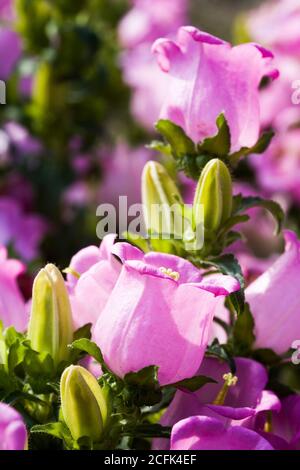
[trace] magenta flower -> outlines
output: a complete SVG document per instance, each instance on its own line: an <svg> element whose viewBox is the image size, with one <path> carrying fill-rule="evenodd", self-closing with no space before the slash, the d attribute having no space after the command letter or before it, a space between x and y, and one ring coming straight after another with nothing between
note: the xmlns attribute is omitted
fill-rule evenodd
<svg viewBox="0 0 300 470"><path fill-rule="evenodd" d="M254 431L238 426L229 426L214 418L203 416L194 416L180 421L173 427L171 437L171 450L274 450L268 441Z"/></svg>
<svg viewBox="0 0 300 470"><path fill-rule="evenodd" d="M116 236L112 234L106 236L103 240L99 248L95 246L90 246L79 251L71 260L70 268L81 276L77 280L76 275L68 274L68 281L73 320L77 328L88 323L95 325L118 278L121 267L120 263L112 256L111 252Z"/></svg>
<svg viewBox="0 0 300 470"><path fill-rule="evenodd" d="M24 212L21 206L17 203L15 199L8 197L0 197L0 244L7 245L12 244L17 253L25 260L29 261L37 257L39 253L38 249L39 245L47 230L48 226L42 217L38 215Z"/></svg>
<svg viewBox="0 0 300 470"><path fill-rule="evenodd" d="M117 282L97 322L94 333L94 339L100 347L108 367L121 377L130 372L135 372L147 366L155 365L159 367L159 380L162 385L179 381L195 374L202 360L208 341L215 308L226 295L240 288L239 284L233 277L220 275L202 279L200 271L187 261L176 256L151 252L146 254L126 243L117 243L111 251L122 260L123 266Z"/></svg>
<svg viewBox="0 0 300 470"><path fill-rule="evenodd" d="M294 341L300 338L300 332L299 311L300 305L298 287L300 280L300 243L295 233L291 231L285 231L285 238L286 242L285 253L278 258L273 265L252 283L246 290L246 300L249 302L255 321L256 348L272 348L276 353L281 354L287 351L291 346Z"/></svg>
<svg viewBox="0 0 300 470"><path fill-rule="evenodd" d="M255 170L261 187L270 192L276 192L285 195L289 198L292 198L299 206L300 202L300 190L299 186L300 174L300 149L299 145L300 139L300 131L297 127L287 131L278 133L265 153L258 158L254 154L251 158L251 163Z"/></svg>
<svg viewBox="0 0 300 470"><path fill-rule="evenodd" d="M13 259L7 259L7 250L3 247L0 247L0 319L3 323L5 327L14 326L17 330L22 332L26 329L28 321L28 315L25 307L25 303L18 286L17 281L17 277L25 271L25 266L20 261Z"/></svg>
<svg viewBox="0 0 300 470"><path fill-rule="evenodd" d="M119 38L122 45L127 48L132 48L137 46L142 43L150 43L158 37L169 33L176 30L180 25L184 23L186 18L187 0L152 0L150 3L149 0L133 0L133 7L124 17L120 23L119 28Z"/></svg>
<svg viewBox="0 0 300 470"><path fill-rule="evenodd" d="M4 403L0 403L0 450L24 450L27 445L27 434L26 427L21 416L15 409Z"/></svg>
<svg viewBox="0 0 300 470"><path fill-rule="evenodd" d="M1 59L0 66L0 80L7 80L10 76L13 71L16 64L20 57L22 48L21 44L21 40L18 34L10 29L2 27L4 28L0 28L0 55Z"/></svg>
<svg viewBox="0 0 300 470"><path fill-rule="evenodd" d="M98 200L102 203L108 203L112 204L117 208L119 204L119 196L127 196L127 201L128 207L133 204L141 202L141 194L140 185L141 177L144 166L153 156L152 152L142 147L131 149L126 143L121 141L117 145L113 151L104 150L101 156L101 162L103 173L103 179L98 194Z"/></svg>
<svg viewBox="0 0 300 470"><path fill-rule="evenodd" d="M15 16L14 9L14 4L13 6L14 0L1 0L0 7L0 21L11 22L13 21Z"/></svg>
<svg viewBox="0 0 300 470"><path fill-rule="evenodd" d="M282 439L286 442L287 448L294 450L300 450L300 395L290 395L282 400L281 405L281 409L279 413L273 415L272 420L271 432L272 436L275 436ZM271 444L273 442L270 440Z"/></svg>
<svg viewBox="0 0 300 470"><path fill-rule="evenodd" d="M29 155L36 155L40 153L42 149L41 143L35 138L29 134L28 130L18 123L14 121L10 121L5 124L4 128L6 132L9 137L12 144L19 154L24 155L28 154Z"/></svg>
<svg viewBox="0 0 300 470"><path fill-rule="evenodd" d="M219 361L213 358L205 358L199 369L199 374L212 377L217 383L208 384L197 392L193 393L181 391L177 391L173 400L161 419L161 424L165 426L172 426L177 422L183 419L193 416L209 416L236 427L238 425L257 430L256 422L259 417L260 421L260 427L264 425L265 419L265 412L271 410L278 411L280 408L280 402L273 392L265 390L268 379L267 371L263 366L254 360L243 358L236 358L236 376L238 380L235 386L229 387L222 404L214 404L224 384L223 376L230 372L228 364ZM168 442L164 439L157 439L154 444L156 449L168 449Z"/></svg>
<svg viewBox="0 0 300 470"><path fill-rule="evenodd" d="M230 127L231 139L231 151L236 151L243 147L252 147L259 139L260 127L259 86L263 76L277 77L277 71L272 70L270 62L273 56L270 52L255 44L244 44L234 47L220 39L190 26L185 26L178 30L176 42L169 39L158 39L153 45L153 51L156 55L158 63L163 72L169 74L168 92L160 114L161 119L168 119L183 128L188 136L196 143L217 133L216 119L223 112Z"/></svg>
<svg viewBox="0 0 300 470"><path fill-rule="evenodd" d="M249 33L253 39L277 51L290 55L294 55L299 58L300 38L300 5L298 0L274 0L276 1L266 3L249 15L246 25Z"/></svg>

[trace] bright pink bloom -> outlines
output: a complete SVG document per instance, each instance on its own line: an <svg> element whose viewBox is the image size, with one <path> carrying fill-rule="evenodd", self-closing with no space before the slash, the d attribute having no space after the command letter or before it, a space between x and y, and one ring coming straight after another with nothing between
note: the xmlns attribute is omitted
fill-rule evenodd
<svg viewBox="0 0 300 470"><path fill-rule="evenodd" d="M278 258L273 265L252 283L246 290L246 300L249 302L255 321L256 348L272 348L276 353L281 354L287 351L291 346L294 341L300 339L300 329L299 314L300 304L299 293L300 271L300 243L295 233L290 231L285 231L285 236L286 242L285 253Z"/></svg>
<svg viewBox="0 0 300 470"><path fill-rule="evenodd" d="M119 142L114 150L110 152L105 149L101 158L101 164L103 172L103 178L98 195L98 201L102 203L108 203L113 204L116 209L119 203L119 196L127 196L127 203L128 207L133 204L141 202L141 177L144 166L153 156L152 152L142 147L132 149L124 142Z"/></svg>
<svg viewBox="0 0 300 470"><path fill-rule="evenodd" d="M3 247L0 247L0 319L3 323L5 327L14 326L17 330L22 332L27 328L28 316L26 312L25 303L17 284L17 277L26 270L24 266L20 261L13 259L7 259L7 250Z"/></svg>
<svg viewBox="0 0 300 470"><path fill-rule="evenodd" d="M278 51L282 53L295 56L300 57L300 7L299 0L275 0L272 2L267 2L258 9L254 10L248 17L246 25L251 36L255 40L277 52Z"/></svg>
<svg viewBox="0 0 300 470"><path fill-rule="evenodd" d="M300 176L300 129L296 128L277 134L274 138L271 144L265 153L258 158L256 155L251 157L251 163L256 170L257 178L262 188L270 192L277 192L283 194L292 199L299 205L300 203L300 190L299 186Z"/></svg>
<svg viewBox="0 0 300 470"><path fill-rule="evenodd" d="M270 63L273 56L270 52L254 44L244 44L234 47L220 39L190 26L179 28L176 42L169 39L159 39L153 45L153 51L156 55L158 63L162 71L169 74L168 91L160 116L163 119L168 119L181 126L193 141L198 142L217 133L216 119L223 112L229 124L231 135L231 151L236 151L243 147L252 147L259 139L260 127L259 86L263 76L277 77L277 71L271 70Z"/></svg>
<svg viewBox="0 0 300 470"><path fill-rule="evenodd" d="M17 33L8 28L0 28L0 80L7 80L10 76L13 71L16 64L20 57L21 53L21 39Z"/></svg>
<svg viewBox="0 0 300 470"><path fill-rule="evenodd" d="M47 229L47 224L41 216L35 214L25 213L20 205L13 198L7 197L0 197L0 244L7 245L12 244L17 253L26 261L31 260L37 257L39 253L38 248L41 241L44 236Z"/></svg>
<svg viewBox="0 0 300 470"><path fill-rule="evenodd" d="M4 403L0 403L0 450L24 450L27 444L27 434L26 427L21 416L15 409Z"/></svg>
<svg viewBox="0 0 300 470"><path fill-rule="evenodd" d="M176 30L179 26L185 23L187 4L187 0L133 0L133 7L124 17L120 23L119 28L119 38L122 45L127 48L132 48L142 43L150 43L158 37L169 33Z"/></svg>
<svg viewBox="0 0 300 470"><path fill-rule="evenodd" d="M70 298L74 323L77 328L88 323L95 325L118 278L121 266L114 258L111 252L116 236L112 234L106 236L103 240L99 248L95 246L90 246L79 251L72 259L70 265L71 269L80 274L80 278L76 279L72 274L68 274L68 282L70 289Z"/></svg>
<svg viewBox="0 0 300 470"><path fill-rule="evenodd" d="M238 426L227 426L217 419L204 416L194 416L180 421L173 427L171 437L171 450L274 450L268 441L254 431Z"/></svg>
<svg viewBox="0 0 300 470"><path fill-rule="evenodd" d="M212 321L216 307L226 295L239 289L239 283L232 277L219 275L202 279L200 271L187 261L176 256L151 252L146 254L126 243L117 243L111 251L122 260L123 266L116 284L96 325L93 337L101 349L107 364L118 376L123 377L126 373L138 371L146 366L155 365L159 366L159 380L162 385L175 382L191 376L196 372L202 360L208 341Z"/></svg>
<svg viewBox="0 0 300 470"><path fill-rule="evenodd" d="M257 430L256 421L259 416L260 422L260 428L264 423L265 412L269 410L279 411L280 407L280 402L273 392L265 390L268 379L267 371L261 364L253 360L245 358L235 358L236 366L237 367L236 374L238 381L236 385L229 388L223 405L217 405L213 404L219 393L224 383L223 374L230 372L228 364L213 358L205 358L198 372L201 375L212 377L217 383L207 384L197 392L193 393L181 391L177 391L173 400L161 419L161 424L165 426L172 426L177 422L188 417L200 415L213 417L233 426L239 425ZM155 449L168 449L168 442L164 439L157 439L155 442Z"/></svg>

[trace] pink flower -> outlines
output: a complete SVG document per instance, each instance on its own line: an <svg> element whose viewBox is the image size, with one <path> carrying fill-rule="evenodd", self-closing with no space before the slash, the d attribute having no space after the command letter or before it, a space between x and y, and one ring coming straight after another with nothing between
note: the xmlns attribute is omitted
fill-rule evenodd
<svg viewBox="0 0 300 470"><path fill-rule="evenodd" d="M95 246L90 246L79 251L71 260L70 267L74 272L80 274L79 280L72 274L67 275L73 319L74 323L77 328L88 323L95 325L118 278L121 267L111 254L116 235L111 234L106 236L103 240L99 248Z"/></svg>
<svg viewBox="0 0 300 470"><path fill-rule="evenodd" d="M38 247L47 229L47 224L41 216L35 214L25 213L19 205L13 198L7 197L0 197L0 243L4 245L12 244L17 253L26 261L32 260L38 256Z"/></svg>
<svg viewBox="0 0 300 470"><path fill-rule="evenodd" d="M150 0L133 0L133 7L124 17L120 23L119 28L119 38L122 45L127 48L132 48L142 43L146 42L150 43L158 37L166 34L177 29L180 25L184 23L186 18L187 0Z"/></svg>
<svg viewBox="0 0 300 470"><path fill-rule="evenodd" d="M288 448L294 450L300 450L300 395L290 395L282 400L282 404L280 412L278 414L274 414L272 421L272 434L282 439L286 442Z"/></svg>
<svg viewBox="0 0 300 470"><path fill-rule="evenodd" d="M27 434L26 427L21 416L15 409L4 403L0 403L0 450L24 450L27 445Z"/></svg>
<svg viewBox="0 0 300 470"><path fill-rule="evenodd" d="M277 413L280 409L280 402L274 393L265 389L268 379L267 371L261 364L253 360L245 358L235 358L237 368L236 373L238 380L235 386L229 387L223 404L218 405L214 403L220 392L224 383L223 375L230 372L229 365L214 358L205 358L198 372L201 375L212 377L218 383L213 383L207 384L197 392L193 393L181 391L177 391L173 400L164 414L161 420L161 424L165 426L172 426L179 421L192 416L209 416L217 419L232 426L242 426L259 431L265 422L265 415L266 411L275 410ZM164 439L155 439L155 449L168 449L168 442ZM256 424L259 418L259 426Z"/></svg>
<svg viewBox="0 0 300 470"><path fill-rule="evenodd" d="M125 82L132 88L131 109L133 115L137 121L150 131L153 130L153 125L158 119L160 111L165 95L167 83L167 78L157 68L155 59L151 53L151 46L153 41L158 37L172 35L177 29L181 25L186 23L187 11L187 0L154 0L150 2L147 0L136 0L132 2L134 6L123 19L120 23L119 28L119 38L122 45L125 49L121 57L121 64L123 71Z"/></svg>
<svg viewBox="0 0 300 470"><path fill-rule="evenodd" d="M10 76L13 71L16 64L20 57L21 53L21 40L18 34L9 28L4 28L0 27L0 55L1 59L0 64L0 80L7 80Z"/></svg>
<svg viewBox="0 0 300 470"><path fill-rule="evenodd" d="M14 7L14 0L1 0L0 9L0 21L11 22L13 21L15 16Z"/></svg>
<svg viewBox="0 0 300 470"><path fill-rule="evenodd" d="M147 366L155 365L159 367L159 380L162 385L175 382L194 375L202 360L208 342L211 325L216 306L230 293L239 289L239 283L232 277L219 275L202 279L200 271L187 261L176 256L151 252L146 254L126 243L117 243L111 252L121 259L123 266L115 286L97 322L93 337L101 349L108 367L121 377L130 372L136 372Z"/></svg>
<svg viewBox="0 0 300 470"><path fill-rule="evenodd" d="M252 283L246 290L246 300L249 302L255 322L256 348L272 348L276 353L281 354L287 351L291 346L294 341L300 338L300 327L299 316L300 302L299 298L300 266L300 243L295 233L290 231L285 231L285 236L286 242L285 253L278 258L273 265Z"/></svg>
<svg viewBox="0 0 300 470"><path fill-rule="evenodd" d="M257 177L261 187L270 192L278 192L290 197L299 205L300 203L300 190L299 186L300 176L300 129L296 128L280 133L278 133L265 153L259 157L255 155L251 157L251 163L256 171Z"/></svg>
<svg viewBox="0 0 300 470"><path fill-rule="evenodd" d="M251 36L254 40L259 42L279 52L300 57L300 30L299 26L300 22L300 5L298 0L275 0L272 2L267 2L258 9L254 10L248 17L246 25Z"/></svg>
<svg viewBox="0 0 300 470"><path fill-rule="evenodd" d="M252 147L259 139L260 127L259 86L263 76L277 77L277 71L271 70L270 63L273 56L270 52L254 44L244 44L234 47L220 39L189 26L179 28L176 42L169 39L158 39L153 45L153 51L156 55L158 63L163 72L169 74L168 91L160 115L161 119L168 119L181 126L193 141L198 142L217 133L216 119L223 112L229 124L231 135L231 151L236 151L243 147Z"/></svg>
<svg viewBox="0 0 300 470"><path fill-rule="evenodd" d="M251 430L242 427L234 426L227 426L219 420L214 418L203 416L194 416L180 421L173 427L171 437L171 450L274 450L270 443L257 433Z"/></svg>
<svg viewBox="0 0 300 470"><path fill-rule="evenodd" d="M151 43L144 43L131 50L125 52L121 58L121 64L123 72L124 81L132 88L131 105L131 112L136 121L151 132L155 123L158 119L167 89L167 78L158 68L154 58L151 54Z"/></svg>
<svg viewBox="0 0 300 470"><path fill-rule="evenodd" d="M127 196L127 201L128 207L133 204L141 202L141 176L145 163L153 157L152 152L142 147L131 150L125 142L119 142L116 148L110 152L107 150L103 151L105 157L101 159L101 165L103 165L103 178L98 195L99 202L112 204L117 208L119 204L119 196Z"/></svg>
<svg viewBox="0 0 300 470"><path fill-rule="evenodd" d="M10 139L12 145L14 146L18 153L22 155L26 154L31 155L36 155L41 152L42 148L41 143L28 132L28 130L18 123L14 121L10 121L5 124L4 128L6 132Z"/></svg>
<svg viewBox="0 0 300 470"><path fill-rule="evenodd" d="M23 331L27 328L28 317L25 306L25 303L17 284L17 277L26 270L24 266L20 261L13 259L8 259L6 249L2 246L0 249L0 319L3 323L5 327L14 326L19 331Z"/></svg>

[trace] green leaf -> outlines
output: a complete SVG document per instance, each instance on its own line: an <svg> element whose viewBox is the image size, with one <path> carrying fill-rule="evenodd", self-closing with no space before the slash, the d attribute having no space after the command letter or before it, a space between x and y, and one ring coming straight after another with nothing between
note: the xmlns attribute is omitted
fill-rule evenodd
<svg viewBox="0 0 300 470"><path fill-rule="evenodd" d="M76 340L69 346L73 349L75 349L84 352L93 357L101 366L105 365L103 357L100 348L93 342L88 339L84 338L78 340Z"/></svg>
<svg viewBox="0 0 300 470"><path fill-rule="evenodd" d="M132 400L135 405L140 406L150 406L160 402L162 394L158 380L158 366L149 366L144 368L137 372L133 372L126 374L124 378L124 382L126 386L125 392L126 398Z"/></svg>
<svg viewBox="0 0 300 470"><path fill-rule="evenodd" d="M165 386L168 387L174 387L182 390L186 390L191 392L195 392L200 389L205 385L208 383L216 383L218 382L210 377L200 375L199 376L195 376L191 378L185 379L181 381Z"/></svg>
<svg viewBox="0 0 300 470"><path fill-rule="evenodd" d="M163 155L170 156L172 155L172 150L170 144L166 144L163 142L155 140L156 141L152 141L150 144L146 145L146 148L157 151L163 154Z"/></svg>
<svg viewBox="0 0 300 470"><path fill-rule="evenodd" d="M211 356L216 357L221 360L226 362L229 366L232 373L233 374L235 375L236 371L236 365L233 357L229 351L227 350L227 346L225 345L221 345L218 340L219 339L215 338L211 345L207 348L206 355L207 357Z"/></svg>
<svg viewBox="0 0 300 470"><path fill-rule="evenodd" d="M256 144L252 147L244 147L239 150L239 151L234 153L229 156L229 159L230 163L234 166L238 163L239 159L243 156L246 156L252 154L260 154L266 151L266 150L270 144L271 141L274 136L274 132L272 131L265 131L260 137Z"/></svg>
<svg viewBox="0 0 300 470"><path fill-rule="evenodd" d="M73 337L73 341L74 341L85 338L88 339L92 338L91 337L91 331L92 323L87 323L75 331Z"/></svg>
<svg viewBox="0 0 300 470"><path fill-rule="evenodd" d="M231 254L226 254L214 259L205 260L205 264L216 267L220 272L226 275L230 275L236 278L240 284L241 288L240 290L229 295L227 298L237 315L241 314L244 310L245 299L244 290L245 283L241 268L236 258Z"/></svg>
<svg viewBox="0 0 300 470"><path fill-rule="evenodd" d="M267 366L273 366L278 364L281 362L282 358L275 353L272 349L263 348L254 350L252 356L255 360L264 364Z"/></svg>
<svg viewBox="0 0 300 470"><path fill-rule="evenodd" d="M30 433L43 433L47 434L64 441L69 449L73 449L73 440L70 432L67 426L62 422L56 422L54 423L49 423L41 425L36 425L31 428Z"/></svg>
<svg viewBox="0 0 300 470"><path fill-rule="evenodd" d="M139 424L135 426L131 426L125 427L121 434L124 436L132 436L141 438L145 439L146 438L170 438L171 432L172 427L165 427L159 424L143 423L144 424Z"/></svg>
<svg viewBox="0 0 300 470"><path fill-rule="evenodd" d="M278 203L272 200L266 200L259 197L244 197L240 194L234 197L235 212L241 212L246 211L252 208L259 207L263 208L267 210L271 213L274 218L276 222L276 227L275 234L277 235L281 232L285 216L284 212L281 207Z"/></svg>
<svg viewBox="0 0 300 470"><path fill-rule="evenodd" d="M201 143L201 141L198 145L198 152L200 153L209 154L213 156L220 157L225 157L229 154L231 145L231 141L230 130L226 119L223 113L218 116L216 123L218 130L217 134L213 137L207 138Z"/></svg>
<svg viewBox="0 0 300 470"><path fill-rule="evenodd" d="M156 130L162 135L171 146L172 152L175 158L177 158L184 155L195 154L195 147L194 143L185 133L183 129L179 126L168 120L159 120L155 126Z"/></svg>
<svg viewBox="0 0 300 470"><path fill-rule="evenodd" d="M251 313L249 305L246 302L244 310L238 317L234 325L233 330L233 338L234 350L236 355L241 355L246 354L250 351L255 340L254 327L255 325L253 317Z"/></svg>

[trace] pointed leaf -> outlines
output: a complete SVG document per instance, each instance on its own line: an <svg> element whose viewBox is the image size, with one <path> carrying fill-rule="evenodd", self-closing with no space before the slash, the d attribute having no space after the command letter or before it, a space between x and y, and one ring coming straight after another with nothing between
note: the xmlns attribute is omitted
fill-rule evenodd
<svg viewBox="0 0 300 470"><path fill-rule="evenodd" d="M167 387L174 387L181 390L186 390L191 392L195 392L201 388L208 383L216 383L218 382L210 377L200 375L199 376L195 376L191 378L185 379L181 381L177 382L173 384L167 385Z"/></svg>

